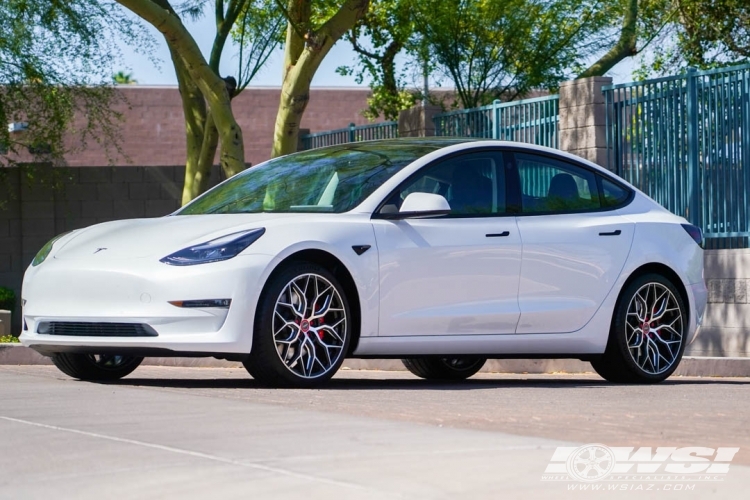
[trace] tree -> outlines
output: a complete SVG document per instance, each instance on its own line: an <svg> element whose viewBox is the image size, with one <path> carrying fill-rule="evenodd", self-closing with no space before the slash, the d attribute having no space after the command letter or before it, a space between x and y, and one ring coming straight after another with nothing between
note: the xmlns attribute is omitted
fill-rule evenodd
<svg viewBox="0 0 750 500"><path fill-rule="evenodd" d="M358 66L349 65L336 68L341 75L356 75L357 82L361 84L367 74L371 80L372 95L368 100L368 108L364 113L367 118L374 119L382 115L387 119L396 120L399 112L413 105L417 97L416 93L407 91L405 75L397 70L396 63L397 56L402 53L413 54L418 44L414 39L413 0L373 0L368 11L348 33L348 39L353 49L358 55Z"/></svg>
<svg viewBox="0 0 750 500"><path fill-rule="evenodd" d="M112 79L114 84L119 85L130 85L137 84L137 80L132 78L132 73L127 73L123 71L119 71L113 75Z"/></svg>
<svg viewBox="0 0 750 500"><path fill-rule="evenodd" d="M667 24L658 37L659 41L651 52L649 61L644 61L640 70L641 77L652 73L659 74L672 74L688 66L705 69L750 61L750 4L745 0L661 0L661 11L669 13L666 17Z"/></svg>
<svg viewBox="0 0 750 500"><path fill-rule="evenodd" d="M457 96L464 108L471 108L483 105L500 98L510 100L523 95L533 88L554 88L588 57L599 49L606 37L602 30L607 23L607 10L605 1L589 0L508 0L501 2L489 0L424 0L415 4L415 30L428 45L429 51L439 68L455 85Z"/></svg>
<svg viewBox="0 0 750 500"><path fill-rule="evenodd" d="M0 6L0 166L10 166L19 163L62 165L66 154L83 147L88 140L97 140L109 148L118 146L117 124L119 116L110 106L118 98L111 88L112 65L117 56L116 40L137 41L148 51L149 37L110 3L91 0L79 0L75 2L62 2L58 0L5 0ZM80 117L76 130L71 130L74 116ZM8 123L17 124L9 130Z"/></svg>
<svg viewBox="0 0 750 500"><path fill-rule="evenodd" d="M344 0L341 4L323 0L286 0L275 0L287 19L284 65L280 103L275 124L272 158L297 151L300 122L309 100L310 84L315 73L332 46L366 13L370 0Z"/></svg>
<svg viewBox="0 0 750 500"><path fill-rule="evenodd" d="M282 27L281 14L275 10L271 0L189 0L173 5L167 0L116 0L122 5L149 23L162 33L169 49L181 96L186 128L187 160L182 202L186 203L205 191L217 149L220 143L220 165L228 178L246 168L242 131L233 114L231 100L245 88L278 44ZM207 9L209 4L213 4L213 13L216 29L209 57L203 55L194 38L182 22L183 17L201 17ZM222 77L218 70L229 38L242 47L236 76Z"/></svg>
<svg viewBox="0 0 750 500"><path fill-rule="evenodd" d="M673 0L679 15L678 20L684 30L681 40L681 45L687 52L688 62L698 65L710 65L714 62L737 62L750 59L750 3L744 0Z"/></svg>
<svg viewBox="0 0 750 500"><path fill-rule="evenodd" d="M677 73L688 66L706 69L718 66L747 61L750 56L750 4L745 0L621 0L612 4L618 8L610 18L620 25L611 27L617 34L616 40L604 54L590 65L579 77L602 76L622 60L643 54L640 65L635 72L636 78L645 78L653 74L660 75Z"/></svg>

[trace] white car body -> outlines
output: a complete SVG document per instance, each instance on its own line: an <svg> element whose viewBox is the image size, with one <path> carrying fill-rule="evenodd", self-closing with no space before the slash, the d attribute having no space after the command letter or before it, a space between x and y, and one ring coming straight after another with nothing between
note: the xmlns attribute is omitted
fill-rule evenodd
<svg viewBox="0 0 750 500"><path fill-rule="evenodd" d="M608 177L613 175L599 166L569 154L532 145L493 141L454 144L426 155L396 173L355 208L345 213L286 213L191 215L109 222L73 232L58 239L45 263L26 270L23 287L23 344L46 354L63 351L92 352L103 349L150 355L207 355L240 359L253 349L253 327L257 304L266 281L279 264L300 252L324 252L344 265L356 287L356 335L350 357L403 357L411 355L480 355L490 358L515 357L588 357L605 352L616 302L626 280L643 265L670 271L684 291L689 312L687 343L691 342L701 322L708 296L703 278L703 251L680 225L688 222L670 213L632 186L633 199L622 208L594 213L529 216L515 215L472 219L426 218L391 220L373 218L373 214L392 190L421 168L444 155L484 148L503 148L556 155ZM159 259L180 249L239 231L263 227L266 233L233 259L190 267L165 265ZM63 336L38 333L39 324L56 321L142 323L151 326L158 336L144 337ZM178 301L231 298L230 308L181 308L168 301ZM489 238L485 235L506 231L508 238ZM356 246L371 247L360 255L352 249ZM599 235L620 230L616 239Z"/></svg>

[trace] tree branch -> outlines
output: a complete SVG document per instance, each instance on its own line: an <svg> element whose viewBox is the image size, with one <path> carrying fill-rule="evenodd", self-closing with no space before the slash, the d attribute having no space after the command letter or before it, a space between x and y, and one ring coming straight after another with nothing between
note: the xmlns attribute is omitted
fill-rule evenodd
<svg viewBox="0 0 750 500"><path fill-rule="evenodd" d="M150 0L115 0L154 26L158 31L162 33L167 41L181 57L187 70L198 85L205 98L209 100L219 100L222 93L226 93L225 83L209 66L196 42L176 15Z"/></svg>
<svg viewBox="0 0 750 500"><path fill-rule="evenodd" d="M360 46L358 42L357 37L353 29L348 32L349 33L348 37L354 51L364 56L375 60L379 62L382 60L382 56L366 50Z"/></svg>
<svg viewBox="0 0 750 500"><path fill-rule="evenodd" d="M582 78L603 75L618 63L627 57L638 54L637 45L638 0L627 0L628 4L624 13L622 29L617 43L606 53L576 78Z"/></svg>
<svg viewBox="0 0 750 500"><path fill-rule="evenodd" d="M283 4L282 0L275 0L275 2L282 12L284 16L287 20L289 24L294 30L298 37L304 40L306 37L306 33L302 26L299 25L299 20L292 17L289 10Z"/></svg>
<svg viewBox="0 0 750 500"><path fill-rule="evenodd" d="M243 7L246 2L242 0L231 0L225 15L223 6L224 4L223 0L217 0L216 9L216 23L217 29L209 60L209 65L214 72L218 75L220 74L219 68L221 59L227 38L239 15ZM219 13L219 4L221 4L221 13Z"/></svg>

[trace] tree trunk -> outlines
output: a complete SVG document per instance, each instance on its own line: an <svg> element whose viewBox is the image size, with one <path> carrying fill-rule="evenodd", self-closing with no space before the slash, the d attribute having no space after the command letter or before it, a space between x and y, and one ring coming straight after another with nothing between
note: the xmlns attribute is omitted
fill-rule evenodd
<svg viewBox="0 0 750 500"><path fill-rule="evenodd" d="M185 180L182 195L182 204L183 206L205 190L210 172L210 164L207 169L201 162L201 153L205 143L204 138L206 134L207 116L205 101L201 92L189 76L179 55L170 50L178 81L178 86L181 97L186 130L186 161Z"/></svg>
<svg viewBox="0 0 750 500"><path fill-rule="evenodd" d="M203 106L207 105L215 127L206 127L207 117L200 126L191 127L187 122L197 108L192 105L183 104L189 136L188 143L192 145L194 153L200 140L201 146L198 161L188 160L187 165L186 186L183 191L183 202L201 192L201 186L205 187L216 150L214 135L218 135L222 147L221 164L227 176L233 175L245 169L243 136L241 129L233 116L229 94L225 82L210 66L202 54L197 44L167 2L157 2L150 0L116 0L121 4L151 24L164 35L173 57L179 63L174 65L180 80L180 68L185 82L189 80L191 85L200 92L204 100Z"/></svg>
<svg viewBox="0 0 750 500"><path fill-rule="evenodd" d="M306 86L299 84L303 82L295 82L286 80L283 84L281 94L279 109L277 115L274 132L274 139L272 153L272 157L276 157L296 152L299 139L299 132L300 122L309 100L309 82Z"/></svg>
<svg viewBox="0 0 750 500"><path fill-rule="evenodd" d="M201 146L193 160L198 165L194 172L190 172L186 170L185 183L185 189L183 192L183 205L195 198L207 190L219 140L218 131L216 127L211 113L208 113L204 128L204 134L201 139ZM184 198L189 183L190 185L189 199ZM188 163L192 159L188 158Z"/></svg>
<svg viewBox="0 0 750 500"><path fill-rule="evenodd" d="M216 126L221 144L220 164L226 176L230 177L244 170L246 167L244 156L244 142L241 128L237 123L233 115L231 106L231 102L225 88L222 87L223 93L227 99L213 99L209 100L211 115L216 123Z"/></svg>
<svg viewBox="0 0 750 500"><path fill-rule="evenodd" d="M315 32L302 33L300 29L308 25L310 12L309 3L291 0L289 4L289 23L285 48L285 64L280 102L275 124L272 158L295 152L298 144L300 123L309 99L311 81L320 64L336 41L347 31L352 28L359 18L365 14L369 5L369 0L347 0L336 13L332 16Z"/></svg>

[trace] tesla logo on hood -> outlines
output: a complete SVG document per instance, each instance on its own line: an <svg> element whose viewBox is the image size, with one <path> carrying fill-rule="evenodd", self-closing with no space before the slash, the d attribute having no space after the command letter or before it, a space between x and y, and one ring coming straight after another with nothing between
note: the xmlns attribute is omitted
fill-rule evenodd
<svg viewBox="0 0 750 500"><path fill-rule="evenodd" d="M101 251L107 250L107 248L105 247L100 247L102 248L97 248L94 253L95 254L99 253Z"/></svg>

